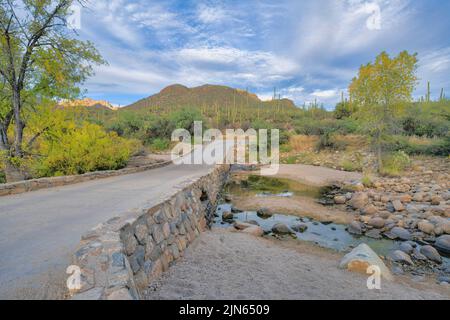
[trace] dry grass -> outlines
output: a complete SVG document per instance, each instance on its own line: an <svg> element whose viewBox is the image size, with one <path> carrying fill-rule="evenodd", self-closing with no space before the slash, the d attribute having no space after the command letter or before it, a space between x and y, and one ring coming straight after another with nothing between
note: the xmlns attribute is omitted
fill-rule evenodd
<svg viewBox="0 0 450 320"><path fill-rule="evenodd" d="M319 137L317 136L296 135L291 137L289 143L291 148L291 152L296 153L308 151L312 151L314 150L316 145L319 140Z"/></svg>

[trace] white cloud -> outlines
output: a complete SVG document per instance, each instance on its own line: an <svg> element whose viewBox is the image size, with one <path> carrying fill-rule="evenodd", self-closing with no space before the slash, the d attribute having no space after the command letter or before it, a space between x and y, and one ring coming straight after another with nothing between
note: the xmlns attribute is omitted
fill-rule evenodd
<svg viewBox="0 0 450 320"><path fill-rule="evenodd" d="M320 98L328 99L337 97L340 94L336 91L338 90L330 89L332 90L315 90L311 95L315 97Z"/></svg>
<svg viewBox="0 0 450 320"><path fill-rule="evenodd" d="M203 4L200 4L198 8L198 19L203 23L207 23L207 24L220 22L227 18L228 13L221 7L217 6L211 6Z"/></svg>

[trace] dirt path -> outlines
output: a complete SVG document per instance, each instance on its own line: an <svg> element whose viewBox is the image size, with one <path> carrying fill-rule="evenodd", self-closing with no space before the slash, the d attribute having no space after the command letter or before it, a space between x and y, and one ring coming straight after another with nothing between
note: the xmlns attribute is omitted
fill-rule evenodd
<svg viewBox="0 0 450 320"><path fill-rule="evenodd" d="M367 289L365 276L337 269L341 255L307 245L291 245L266 239L256 238L245 234L224 230L216 229L205 233L187 250L183 259L176 264L156 282L146 295L146 299L247 299L251 300L272 299L450 299L450 290L446 287L428 284L414 284L414 287L398 280L392 283L382 282L382 291L371 291Z"/></svg>

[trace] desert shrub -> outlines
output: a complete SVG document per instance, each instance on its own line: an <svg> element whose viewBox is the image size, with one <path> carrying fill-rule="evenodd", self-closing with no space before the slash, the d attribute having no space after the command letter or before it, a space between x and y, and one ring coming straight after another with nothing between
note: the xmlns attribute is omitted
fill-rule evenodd
<svg viewBox="0 0 450 320"><path fill-rule="evenodd" d="M119 113L117 119L111 123L107 126L108 130L116 132L120 136L135 137L139 137L139 133L144 130L145 126L144 118L135 113L131 112L123 112Z"/></svg>
<svg viewBox="0 0 450 320"><path fill-rule="evenodd" d="M392 136L386 143L384 148L391 152L402 151L409 155L420 155L443 156L448 156L450 153L450 136L443 138L437 138L431 139L423 138L419 138L400 136Z"/></svg>
<svg viewBox="0 0 450 320"><path fill-rule="evenodd" d="M151 150L156 151L163 151L169 149L170 145L170 140L162 138L156 138L151 142L150 146Z"/></svg>
<svg viewBox="0 0 450 320"><path fill-rule="evenodd" d="M166 117L161 117L152 121L148 128L147 128L144 141L147 143L151 143L152 141L153 140L158 138L163 139L171 139L171 135L173 131L174 131L176 127L174 121L173 121Z"/></svg>
<svg viewBox="0 0 450 320"><path fill-rule="evenodd" d="M319 151L326 149L333 149L334 147L334 140L333 140L331 132L325 132L324 134L320 135L319 140L317 143L316 148Z"/></svg>
<svg viewBox="0 0 450 320"><path fill-rule="evenodd" d="M361 183L367 188L371 188L373 185L372 177L366 174L366 176L365 174L361 180Z"/></svg>
<svg viewBox="0 0 450 320"><path fill-rule="evenodd" d="M288 153L292 151L293 149L291 145L289 144L282 144L284 145L280 145L280 152L284 153Z"/></svg>
<svg viewBox="0 0 450 320"><path fill-rule="evenodd" d="M4 172L5 171L0 171L0 184L5 183L6 183L6 176Z"/></svg>
<svg viewBox="0 0 450 320"><path fill-rule="evenodd" d="M383 157L383 164L380 173L387 176L398 176L402 174L407 167L411 165L411 161L408 155L403 151L396 151L398 152L391 153Z"/></svg>
<svg viewBox="0 0 450 320"><path fill-rule="evenodd" d="M196 109L185 108L170 115L169 120L173 122L177 130L178 129L185 129L189 131L192 136L194 135L194 121L203 121L203 127L206 128L206 124L200 111Z"/></svg>
<svg viewBox="0 0 450 320"><path fill-rule="evenodd" d="M345 159L341 161L340 165L341 167L344 171L353 172L361 171L362 169L358 162L349 160L347 159Z"/></svg>
<svg viewBox="0 0 450 320"><path fill-rule="evenodd" d="M346 118L341 120L337 120L337 125L336 132L337 132L344 135L353 134L358 132L361 130L360 125L356 120L350 118Z"/></svg>
<svg viewBox="0 0 450 320"><path fill-rule="evenodd" d="M347 143L345 140L341 139L337 139L334 133L328 131L319 137L319 140L316 145L316 150L319 151L327 149L336 150L343 150L347 147Z"/></svg>
<svg viewBox="0 0 450 320"><path fill-rule="evenodd" d="M40 156L27 159L29 162L28 166L35 177L68 175L79 174L100 170L111 170L123 168L127 163L130 157L139 147L139 143L132 140L127 140L118 136L115 132L106 132L104 129L97 125L85 122L80 125L76 125L67 121L59 130L54 130L51 135L46 136L39 141L36 151Z"/></svg>

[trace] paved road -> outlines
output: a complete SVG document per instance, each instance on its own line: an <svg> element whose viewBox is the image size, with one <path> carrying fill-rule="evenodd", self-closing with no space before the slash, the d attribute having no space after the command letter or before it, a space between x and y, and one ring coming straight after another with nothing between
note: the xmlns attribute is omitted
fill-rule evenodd
<svg viewBox="0 0 450 320"><path fill-rule="evenodd" d="M11 196L0 197L0 298L57 298L59 293L52 283L58 277L64 277L64 270L70 261L70 256L79 241L82 234L100 223L143 204L153 202L184 181L204 175L210 167L206 165L170 165L170 166L139 173L109 178Z"/></svg>

